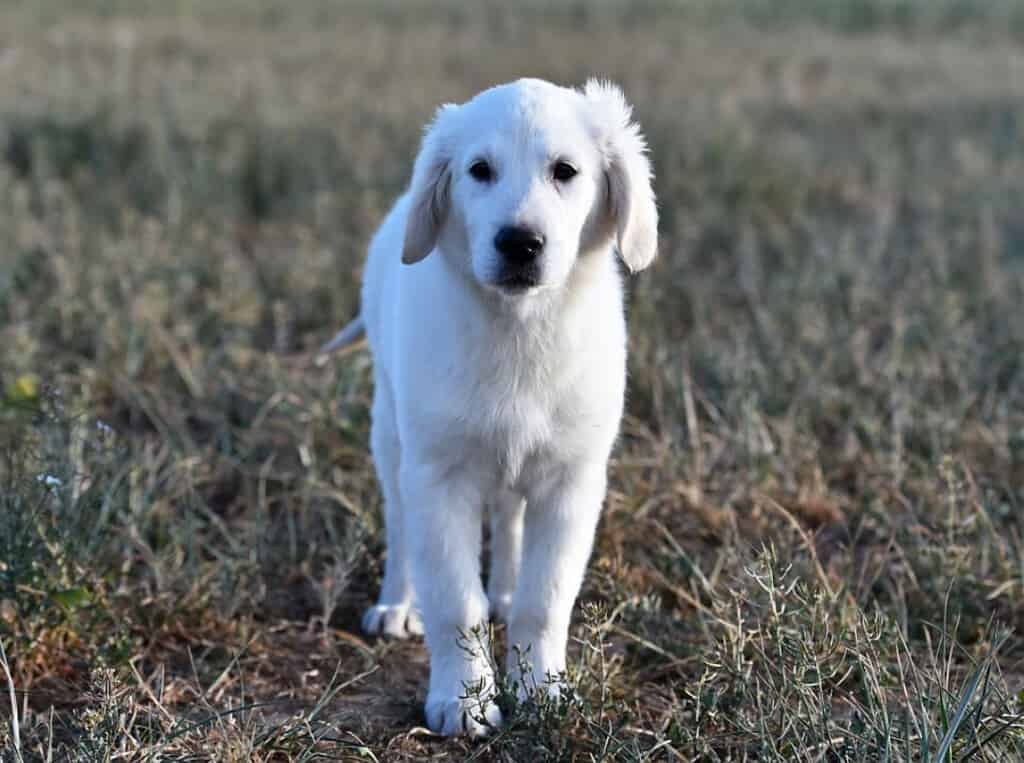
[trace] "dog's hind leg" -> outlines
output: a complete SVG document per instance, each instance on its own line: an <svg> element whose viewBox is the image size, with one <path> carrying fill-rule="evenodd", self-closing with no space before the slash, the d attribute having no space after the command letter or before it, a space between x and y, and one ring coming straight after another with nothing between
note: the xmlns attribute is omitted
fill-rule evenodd
<svg viewBox="0 0 1024 763"><path fill-rule="evenodd" d="M507 623L518 576L522 552L523 519L525 510L525 501L519 494L509 490L501 490L488 504L491 533L491 553L487 593L491 618Z"/></svg>
<svg viewBox="0 0 1024 763"><path fill-rule="evenodd" d="M384 378L378 374L372 412L371 448L384 501L387 554L384 577L378 602L364 613L362 624L364 632L374 635L380 634L396 638L403 638L424 633L420 612L416 609L408 553L408 544L404 533L399 482L400 448L390 390Z"/></svg>

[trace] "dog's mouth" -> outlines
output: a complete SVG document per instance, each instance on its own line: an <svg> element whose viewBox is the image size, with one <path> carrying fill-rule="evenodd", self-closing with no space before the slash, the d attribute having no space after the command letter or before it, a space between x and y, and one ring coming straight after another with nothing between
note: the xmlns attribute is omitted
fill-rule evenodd
<svg viewBox="0 0 1024 763"><path fill-rule="evenodd" d="M492 285L502 292L513 295L525 293L541 285L540 270L534 265L508 269L498 275Z"/></svg>
<svg viewBox="0 0 1024 763"><path fill-rule="evenodd" d="M496 281L495 285L500 291L511 294L517 294L525 292L538 286L539 282L536 278L522 275L514 275L502 278Z"/></svg>

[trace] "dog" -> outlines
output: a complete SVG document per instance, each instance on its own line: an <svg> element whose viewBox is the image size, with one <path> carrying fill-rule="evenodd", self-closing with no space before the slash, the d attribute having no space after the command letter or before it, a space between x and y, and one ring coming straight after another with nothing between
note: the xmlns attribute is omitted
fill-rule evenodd
<svg viewBox="0 0 1024 763"><path fill-rule="evenodd" d="M364 632L402 638L423 633L431 656L425 713L429 728L442 734L483 735L501 723L484 626L491 616L508 624L509 672L525 699L535 690L563 691L570 614L582 583L606 489L607 462L623 415L627 345L622 280L616 254L630 272L645 269L656 256L658 216L645 140L619 87L593 79L575 90L534 78L489 88L462 105L443 104L425 131L408 190L396 203L371 241L362 290L360 315L322 349L327 353L365 336L372 352L375 388L372 412L371 447L385 506L387 556L380 598L363 617ZM486 593L481 580L482 523L485 511L491 518L492 556ZM466 638L475 628L482 646L467 646Z"/></svg>

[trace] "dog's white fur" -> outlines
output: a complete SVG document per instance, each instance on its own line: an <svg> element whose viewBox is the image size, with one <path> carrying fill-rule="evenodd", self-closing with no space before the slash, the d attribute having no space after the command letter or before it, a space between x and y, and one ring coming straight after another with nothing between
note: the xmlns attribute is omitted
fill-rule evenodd
<svg viewBox="0 0 1024 763"><path fill-rule="evenodd" d="M521 647L531 668L515 678L528 687L548 685L564 670L570 614L583 577L606 488L606 466L622 415L626 367L626 331L616 249L631 272L647 267L656 253L657 216L644 140L618 87L591 80L581 91L526 79L487 90L464 104L441 106L423 139L408 192L394 206L371 243L363 287L361 316L374 358L375 389L371 444L386 507L387 565L379 601L364 614L364 630L399 637L425 632L431 660L426 712L429 727L442 733L482 734L502 719L491 697L495 680L489 656L466 646L462 636L494 615L508 622L509 645ZM503 262L494 242L497 230L510 224L528 228L546 237L536 286L503 289L498 283ZM491 515L493 553L487 593L480 582L481 526L485 508ZM567 161L579 171L571 180L557 181L551 173L555 161ZM474 178L468 168L483 158L494 174L486 183ZM483 706L467 695L467 687L480 687ZM521 666L510 648L509 670Z"/></svg>

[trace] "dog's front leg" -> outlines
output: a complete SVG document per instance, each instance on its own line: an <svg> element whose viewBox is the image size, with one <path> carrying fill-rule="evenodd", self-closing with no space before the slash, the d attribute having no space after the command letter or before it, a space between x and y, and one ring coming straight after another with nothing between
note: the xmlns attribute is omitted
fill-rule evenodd
<svg viewBox="0 0 1024 763"><path fill-rule="evenodd" d="M430 653L430 679L425 711L428 724L432 730L448 735L462 733L478 736L486 734L489 726L500 725L501 715L493 701L495 684L487 632L488 604L481 582L480 563L483 500L481 487L469 468L443 468L419 464L402 470L401 485L416 596L422 613L426 640Z"/></svg>
<svg viewBox="0 0 1024 763"><path fill-rule="evenodd" d="M568 633L572 609L582 583L606 487L606 468L603 462L578 467L560 469L540 480L528 492L523 541L523 559L509 622L508 674L520 682L520 695L525 697L538 688L546 688L550 691L560 691L559 675L565 671Z"/></svg>

